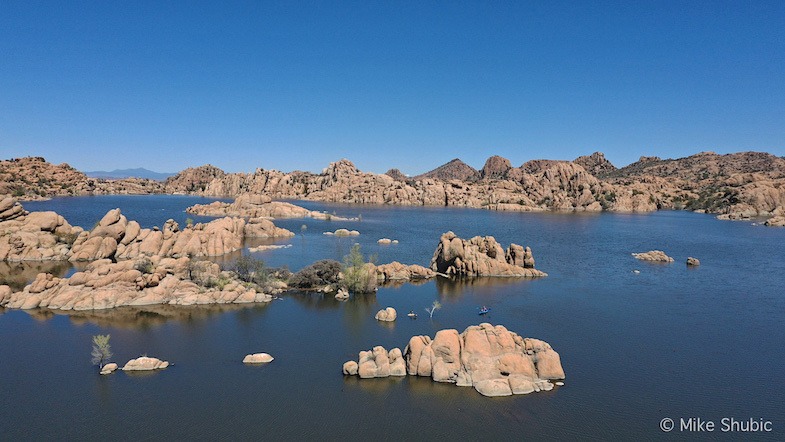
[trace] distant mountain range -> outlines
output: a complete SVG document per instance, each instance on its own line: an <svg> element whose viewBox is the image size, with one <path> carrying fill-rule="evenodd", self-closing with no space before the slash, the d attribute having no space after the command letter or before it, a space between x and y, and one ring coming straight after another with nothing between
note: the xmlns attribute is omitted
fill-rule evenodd
<svg viewBox="0 0 785 442"><path fill-rule="evenodd" d="M136 168L134 169L118 169L111 171L100 171L84 172L88 177L95 178L113 179L136 178L150 179L153 180L162 181L176 174L174 173L163 173L151 171L143 168Z"/></svg>

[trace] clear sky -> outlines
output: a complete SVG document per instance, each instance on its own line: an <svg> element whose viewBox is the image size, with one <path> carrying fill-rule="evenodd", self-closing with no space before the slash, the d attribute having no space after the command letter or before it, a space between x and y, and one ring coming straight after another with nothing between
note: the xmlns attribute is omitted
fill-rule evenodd
<svg viewBox="0 0 785 442"><path fill-rule="evenodd" d="M534 158L570 159L599 150L619 166L645 155L680 157L706 150L722 153L753 150L785 155L785 1L589 1L559 2L369 1L311 2L153 1L105 2L5 0L0 1L0 158L35 155L90 171L135 167L171 172L209 162L228 171L252 171L257 167L319 171L331 161L349 157L361 170L383 172L392 166L414 176L457 157L478 169L491 154L506 156L515 166Z"/></svg>

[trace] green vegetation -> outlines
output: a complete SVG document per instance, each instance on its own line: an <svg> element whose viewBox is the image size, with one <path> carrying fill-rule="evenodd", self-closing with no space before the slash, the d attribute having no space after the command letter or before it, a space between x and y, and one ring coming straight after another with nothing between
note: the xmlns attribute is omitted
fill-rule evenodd
<svg viewBox="0 0 785 442"><path fill-rule="evenodd" d="M185 223L186 223L186 227L189 228L193 227L194 223L194 221L193 219L189 217L190 218L186 218Z"/></svg>
<svg viewBox="0 0 785 442"><path fill-rule="evenodd" d="M151 260L147 257L142 257L135 262L133 268L137 270L143 274L147 274L152 273L153 269L153 264Z"/></svg>
<svg viewBox="0 0 785 442"><path fill-rule="evenodd" d="M109 343L110 335L106 335L97 335L92 337L92 365L98 365L101 370L107 361L112 357L111 348Z"/></svg>
<svg viewBox="0 0 785 442"><path fill-rule="evenodd" d="M349 254L344 257L343 273L344 277L343 284L349 291L356 293L371 293L376 290L377 284L375 271L367 266L363 254L361 253L359 244L354 244ZM370 256L369 263L374 263L375 257Z"/></svg>
<svg viewBox="0 0 785 442"><path fill-rule="evenodd" d="M235 261L230 270L234 272L240 281L258 284L263 284L268 282L269 276L268 272L263 261L248 255L243 255Z"/></svg>
<svg viewBox="0 0 785 442"><path fill-rule="evenodd" d="M291 276L288 283L288 286L305 289L316 288L338 283L339 281L339 275L342 269L341 263L334 260L322 260L302 269Z"/></svg>

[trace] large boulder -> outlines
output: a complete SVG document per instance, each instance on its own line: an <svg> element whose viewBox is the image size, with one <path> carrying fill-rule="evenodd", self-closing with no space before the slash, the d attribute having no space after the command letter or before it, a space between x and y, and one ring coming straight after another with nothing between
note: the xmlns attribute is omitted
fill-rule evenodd
<svg viewBox="0 0 785 442"><path fill-rule="evenodd" d="M122 368L123 371L148 371L162 369L169 367L169 362L160 360L160 359L152 357L143 356L138 358L129 360Z"/></svg>
<svg viewBox="0 0 785 442"><path fill-rule="evenodd" d="M547 274L534 268L534 259L530 249L514 244L505 251L499 243L491 236L481 237L477 236L467 240L459 238L452 232L448 232L442 235L431 262L430 267L432 271L451 276L489 276L518 277L536 277L547 276Z"/></svg>
<svg viewBox="0 0 785 442"><path fill-rule="evenodd" d="M396 320L397 314L396 310L392 307L388 307L385 309L383 309L377 312L375 319L379 321L392 322Z"/></svg>

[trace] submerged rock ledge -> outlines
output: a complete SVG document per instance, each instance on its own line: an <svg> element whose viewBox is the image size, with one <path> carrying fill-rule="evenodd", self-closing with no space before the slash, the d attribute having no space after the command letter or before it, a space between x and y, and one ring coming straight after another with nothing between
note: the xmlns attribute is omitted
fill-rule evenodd
<svg viewBox="0 0 785 442"><path fill-rule="evenodd" d="M471 386L484 396L506 396L551 390L554 386L551 380L561 380L565 378L559 355L547 342L531 338L524 338L500 325L494 326L487 322L476 326L470 326L462 334L453 328L438 331L433 339L427 336L412 336L403 353L397 347L387 352L381 345L359 353L358 362L348 360L342 367L343 375L357 375L361 378L369 378L410 375L431 377L436 382L454 383L458 386Z"/></svg>

